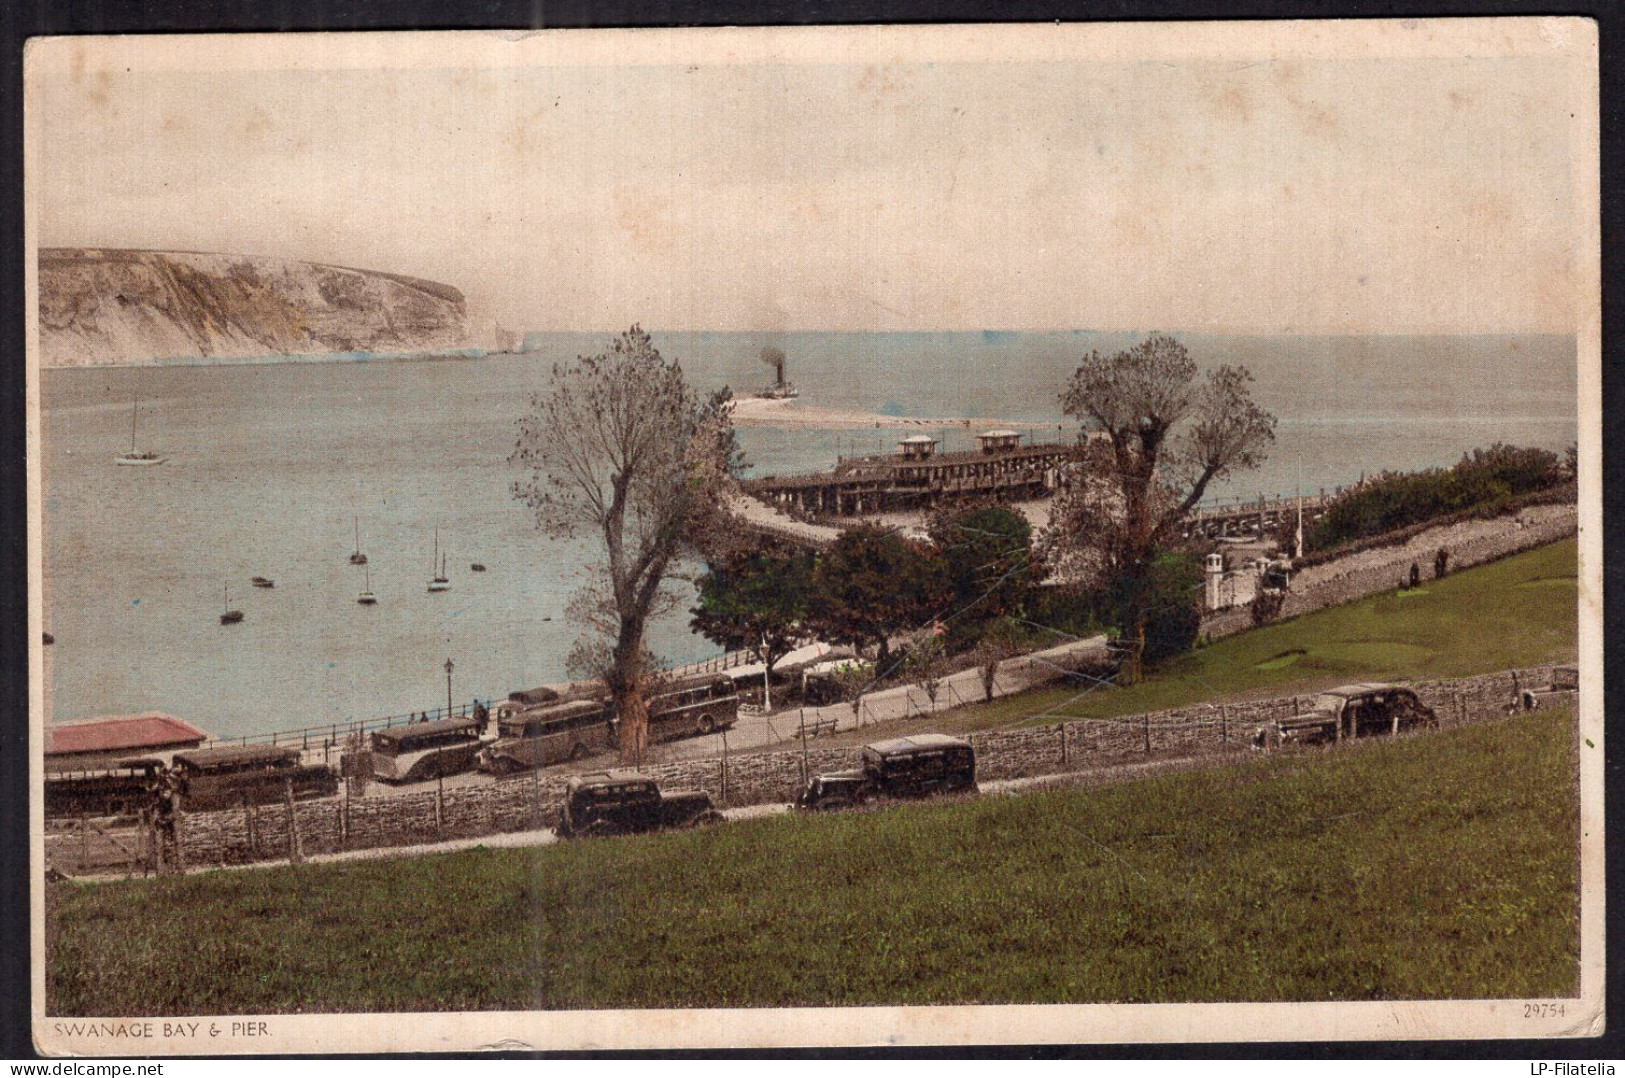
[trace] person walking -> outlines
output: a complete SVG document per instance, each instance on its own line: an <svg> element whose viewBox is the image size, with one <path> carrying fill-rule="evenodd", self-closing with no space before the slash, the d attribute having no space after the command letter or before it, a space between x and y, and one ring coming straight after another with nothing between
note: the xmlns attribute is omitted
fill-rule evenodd
<svg viewBox="0 0 1625 1078"><path fill-rule="evenodd" d="M1449 555L1447 548L1441 547L1437 552L1434 561L1434 565L1435 579L1442 579L1446 574L1448 565Z"/></svg>

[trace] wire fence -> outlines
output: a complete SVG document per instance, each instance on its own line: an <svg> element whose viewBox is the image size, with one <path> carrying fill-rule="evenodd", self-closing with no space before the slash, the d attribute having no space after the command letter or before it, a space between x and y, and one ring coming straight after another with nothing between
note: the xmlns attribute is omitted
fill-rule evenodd
<svg viewBox="0 0 1625 1078"><path fill-rule="evenodd" d="M482 703L489 709L497 701L493 694L481 694L469 702L365 719L354 719L239 736L209 738L202 745L206 748L258 745L294 746L307 753L319 753L324 762L335 749L354 738L358 738L377 730L450 718L468 718L473 716L476 703ZM679 678L726 671L756 661L750 649L739 649L711 658L673 667L664 672L666 676Z"/></svg>

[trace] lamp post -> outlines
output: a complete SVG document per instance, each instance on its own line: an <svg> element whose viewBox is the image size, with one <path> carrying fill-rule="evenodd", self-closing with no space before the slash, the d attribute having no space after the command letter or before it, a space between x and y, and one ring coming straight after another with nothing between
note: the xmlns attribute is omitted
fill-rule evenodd
<svg viewBox="0 0 1625 1078"><path fill-rule="evenodd" d="M447 681L447 699L446 718L452 718L452 675L454 668L454 662L448 657L444 665Z"/></svg>
<svg viewBox="0 0 1625 1078"><path fill-rule="evenodd" d="M444 766L438 763L435 769L437 781L437 816L443 826L444 803L443 796ZM453 662L449 656L444 665L447 682L447 707L445 716L448 720L452 717L452 675L454 668Z"/></svg>

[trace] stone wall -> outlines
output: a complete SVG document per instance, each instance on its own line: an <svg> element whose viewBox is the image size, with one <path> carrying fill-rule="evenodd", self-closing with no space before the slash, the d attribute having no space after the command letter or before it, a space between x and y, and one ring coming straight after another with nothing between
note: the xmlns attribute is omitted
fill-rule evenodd
<svg viewBox="0 0 1625 1078"><path fill-rule="evenodd" d="M1532 507L1516 517L1490 522L1466 522L1424 532L1403 546L1377 549L1315 567L1295 577L1278 619L1294 617L1398 587L1414 561L1421 566L1424 581L1432 579L1432 554L1442 546L1450 551L1450 572L1482 564L1561 540L1578 533L1578 511L1574 505ZM1201 631L1217 639L1252 627L1250 608L1241 607L1208 615L1203 619Z"/></svg>
<svg viewBox="0 0 1625 1078"><path fill-rule="evenodd" d="M185 815L181 820L180 836L187 865L194 867L292 858L345 850L394 847L549 827L556 819L565 780L536 775L446 790L442 798L435 789L385 798L340 798ZM1084 720L970 735L978 754L978 778L987 781L1083 770L1137 758L1172 758L1243 751L1256 725L1310 708L1312 696L1304 695L1174 709L1112 719ZM791 801L809 775L854 766L854 749L807 749L669 762L646 769L667 789L705 789L723 807ZM1447 727L1501 716L1523 688L1550 682L1550 665L1459 679L1416 683L1412 686ZM299 836L296 850L289 823Z"/></svg>

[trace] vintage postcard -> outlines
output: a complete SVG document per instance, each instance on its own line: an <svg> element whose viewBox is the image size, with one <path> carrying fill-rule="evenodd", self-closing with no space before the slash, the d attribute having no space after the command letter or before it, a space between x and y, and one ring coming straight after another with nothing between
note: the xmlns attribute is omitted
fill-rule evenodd
<svg viewBox="0 0 1625 1078"><path fill-rule="evenodd" d="M1583 18L39 38L26 50L35 1040L43 1053L101 1055L1595 1036L1604 1028L1597 32Z"/></svg>

